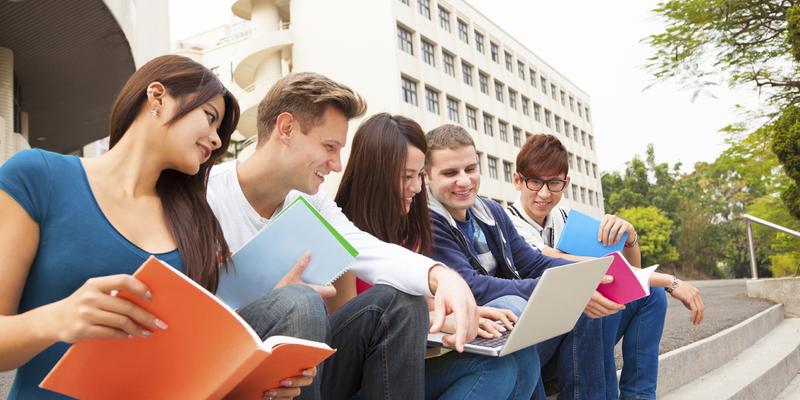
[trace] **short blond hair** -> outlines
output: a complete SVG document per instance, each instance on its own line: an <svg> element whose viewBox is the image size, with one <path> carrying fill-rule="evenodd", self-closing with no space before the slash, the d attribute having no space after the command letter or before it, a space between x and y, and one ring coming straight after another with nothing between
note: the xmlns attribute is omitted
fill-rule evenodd
<svg viewBox="0 0 800 400"><path fill-rule="evenodd" d="M266 143L276 125L278 116L283 113L290 113L300 125L300 129L304 134L310 129L320 124L326 109L329 105L334 107L341 112L349 120L363 116L367 110L367 102L353 90L322 75L314 72L300 72L290 74L278 80L271 88L258 107L257 124L258 140L260 144Z"/></svg>
<svg viewBox="0 0 800 400"><path fill-rule="evenodd" d="M475 147L474 140L466 129L458 125L450 124L445 124L430 131L425 135L428 143L425 160L425 170L429 173L433 162L432 157L434 151L442 149L458 150L465 147L470 146Z"/></svg>

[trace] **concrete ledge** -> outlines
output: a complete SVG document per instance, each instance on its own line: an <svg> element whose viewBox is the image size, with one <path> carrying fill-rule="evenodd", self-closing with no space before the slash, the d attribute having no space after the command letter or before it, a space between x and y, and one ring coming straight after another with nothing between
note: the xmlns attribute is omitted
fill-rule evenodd
<svg viewBox="0 0 800 400"><path fill-rule="evenodd" d="M748 295L751 298L763 299L778 303L783 303L786 318L795 318L800 317L800 277L790 277L788 278L773 278L753 280L747 280L746 283Z"/></svg>
<svg viewBox="0 0 800 400"><path fill-rule="evenodd" d="M777 327L752 346L721 367L660 398L666 400L688 399L729 400L771 400L778 396L797 375L800 365L800 319L791 318L785 320Z"/></svg>
<svg viewBox="0 0 800 400"><path fill-rule="evenodd" d="M734 326L702 340L659 356L659 363L657 396L660 397L677 389L722 366L751 346L781 323L784 318L784 308L783 304L778 304Z"/></svg>

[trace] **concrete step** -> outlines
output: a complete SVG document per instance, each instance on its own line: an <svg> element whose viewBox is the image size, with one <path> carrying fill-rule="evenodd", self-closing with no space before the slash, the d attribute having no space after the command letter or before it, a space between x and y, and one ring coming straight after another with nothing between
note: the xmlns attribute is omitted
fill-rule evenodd
<svg viewBox="0 0 800 400"><path fill-rule="evenodd" d="M779 395L774 400L800 400L800 372Z"/></svg>
<svg viewBox="0 0 800 400"><path fill-rule="evenodd" d="M659 359L659 370L657 396L661 398L669 393L684 387L698 378L724 365L752 346L778 326L784 321L784 308L783 304L778 304L732 327L697 342L661 355ZM704 398L692 396L685 398Z"/></svg>
<svg viewBox="0 0 800 400"><path fill-rule="evenodd" d="M694 399L723 400L771 400L777 397L797 375L800 370L800 318L786 319L762 338L725 364L664 396L658 396L663 400Z"/></svg>

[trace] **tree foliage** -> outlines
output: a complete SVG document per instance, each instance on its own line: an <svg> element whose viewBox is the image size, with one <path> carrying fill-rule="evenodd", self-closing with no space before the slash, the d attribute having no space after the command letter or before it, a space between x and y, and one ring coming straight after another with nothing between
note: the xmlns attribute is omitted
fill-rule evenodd
<svg viewBox="0 0 800 400"><path fill-rule="evenodd" d="M800 108L795 106L791 106L784 111L780 118L776 121L772 138L772 150L783 165L785 173L792 181L787 184L785 190L780 194L791 215L800 220Z"/></svg>
<svg viewBox="0 0 800 400"><path fill-rule="evenodd" d="M675 247L670 243L671 231L673 221L666 217L664 212L653 206L644 207L622 208L619 212L620 217L633 224L637 231L643 266L647 266L655 264L667 265L669 263L678 259L678 254Z"/></svg>

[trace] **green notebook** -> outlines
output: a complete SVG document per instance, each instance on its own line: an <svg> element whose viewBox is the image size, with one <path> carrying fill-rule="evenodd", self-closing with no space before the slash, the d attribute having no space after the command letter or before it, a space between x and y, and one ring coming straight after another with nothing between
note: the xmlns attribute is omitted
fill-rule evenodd
<svg viewBox="0 0 800 400"><path fill-rule="evenodd" d="M301 195L281 212L252 239L232 255L235 269L221 275L217 295L234 308L242 308L271 290L296 263L305 251L311 252L311 258L308 266L302 275L302 280L308 284L325 285L331 283L347 271L354 261L358 253Z"/></svg>

